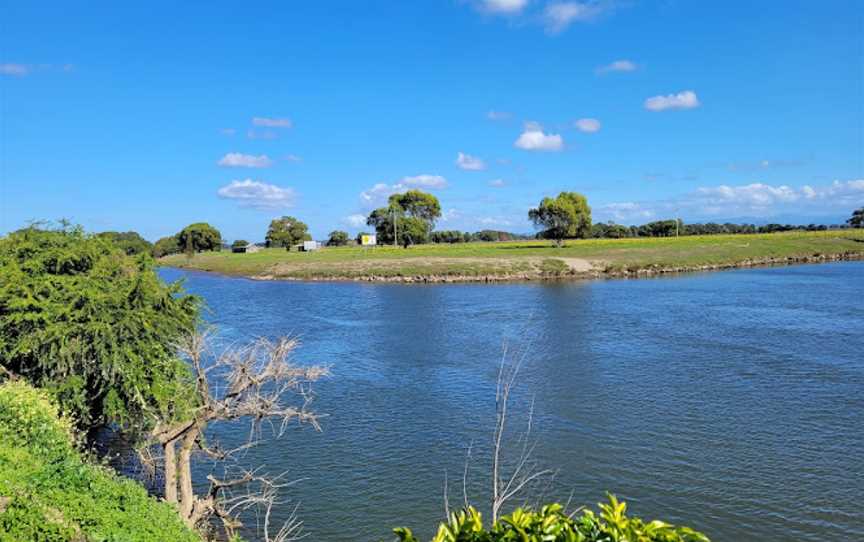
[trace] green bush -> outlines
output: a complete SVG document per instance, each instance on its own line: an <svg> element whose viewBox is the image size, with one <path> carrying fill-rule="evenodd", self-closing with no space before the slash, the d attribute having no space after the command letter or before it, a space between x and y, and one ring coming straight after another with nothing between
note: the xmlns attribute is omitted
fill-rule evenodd
<svg viewBox="0 0 864 542"><path fill-rule="evenodd" d="M27 228L0 239L0 367L19 375L35 386L53 390L65 414L70 414L81 430L112 423L126 429L145 432L155 419L168 420L186 410L191 374L187 366L176 354L175 341L195 328L198 321L198 299L183 294L179 283L165 285L156 274L152 258L145 253L131 258L108 239L86 234L78 228L51 230Z"/></svg>
<svg viewBox="0 0 864 542"><path fill-rule="evenodd" d="M450 513L449 522L441 524L432 542L710 542L706 536L687 527L679 527L656 520L646 523L640 519L626 516L626 504L610 495L609 502L598 504L601 511L599 515L590 510L584 510L581 515L572 517L564 512L560 504L546 505L538 511L518 508L511 515L503 517L488 530L483 525L481 514L471 506L466 511ZM419 542L409 529L399 528L394 530L400 542Z"/></svg>
<svg viewBox="0 0 864 542"><path fill-rule="evenodd" d="M71 422L59 416L57 406L51 402L46 393L19 380L0 385L0 542L38 541L43 542L87 541L114 542L200 542L200 536L185 527L172 507L149 496L144 488L131 480L121 478L109 469L88 464L83 460L73 444Z"/></svg>

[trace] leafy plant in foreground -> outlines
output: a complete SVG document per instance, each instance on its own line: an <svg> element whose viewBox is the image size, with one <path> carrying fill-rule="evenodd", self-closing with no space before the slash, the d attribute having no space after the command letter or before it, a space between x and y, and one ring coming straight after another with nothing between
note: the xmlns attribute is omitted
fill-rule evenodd
<svg viewBox="0 0 864 542"><path fill-rule="evenodd" d="M648 522L626 515L626 503L619 501L610 494L608 503L599 503L600 515L586 509L577 518L566 514L561 504L549 504L537 510L518 508L511 514L503 517L488 530L484 527L481 514L472 507L450 514L448 521L441 524L431 542L709 542L708 537L690 528L671 525L658 520ZM409 528L398 528L394 530L400 542L420 542Z"/></svg>

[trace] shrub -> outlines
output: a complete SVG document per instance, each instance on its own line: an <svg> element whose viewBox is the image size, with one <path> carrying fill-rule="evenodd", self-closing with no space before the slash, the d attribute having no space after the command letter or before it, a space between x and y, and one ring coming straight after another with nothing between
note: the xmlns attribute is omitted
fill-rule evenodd
<svg viewBox="0 0 864 542"><path fill-rule="evenodd" d="M0 367L19 375L35 386L53 390L65 413L72 415L82 430L114 422L125 429L146 430L155 419L168 420L186 408L189 394L183 392L191 382L189 368L176 355L175 340L193 329L198 321L198 299L183 294L179 284L166 285L156 276L153 260L148 255L128 256L107 239L84 234L80 229L45 230L29 228L0 239Z"/></svg>
<svg viewBox="0 0 864 542"><path fill-rule="evenodd" d="M73 446L71 423L58 415L57 407L42 390L38 390L21 381L0 384L0 542L38 541L47 542L81 541L144 542L176 541L181 542L200 542L200 537L184 526L173 507L149 496L143 487L130 480L121 478L109 469L87 464Z"/></svg>
<svg viewBox="0 0 864 542"><path fill-rule="evenodd" d="M567 515L560 504L547 505L538 510L518 509L508 516L504 516L488 530L484 528L481 514L471 506L465 511L451 513L448 522L441 524L432 542L710 542L706 536L687 527L679 527L656 520L646 523L638 518L626 516L626 503L618 501L615 497L610 495L609 502L598 504L601 511L599 515L587 509L578 518ZM410 529L400 528L394 530L400 542L419 542Z"/></svg>

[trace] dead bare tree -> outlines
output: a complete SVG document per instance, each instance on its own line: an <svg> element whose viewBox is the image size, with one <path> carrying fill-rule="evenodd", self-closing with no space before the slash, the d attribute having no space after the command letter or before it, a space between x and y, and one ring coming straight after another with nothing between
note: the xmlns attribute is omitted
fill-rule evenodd
<svg viewBox="0 0 864 542"><path fill-rule="evenodd" d="M533 454L537 443L531 441L534 404L533 398L526 416L526 429L518 436L519 452L508 472L503 456L506 444L505 433L507 429L508 409L512 390L517 383L517 378L527 353L517 354L514 361L509 361L509 348L505 342L496 384L496 421L493 433L492 464L491 470L492 484L491 507L493 524L497 521L505 504L525 490L534 483L545 477L550 477L554 474L552 470L539 468L538 463L533 460Z"/></svg>
<svg viewBox="0 0 864 542"><path fill-rule="evenodd" d="M260 339L247 346L228 349L217 356L210 356L208 332L192 334L178 345L179 352L189 361L195 381L195 406L191 415L178 423L157 423L151 435L151 442L161 448L165 500L176 504L182 518L190 527L198 528L211 519L219 519L227 537L231 539L242 525L240 515L253 509L263 516L262 534L265 542L285 542L298 539L302 525L294 512L276 533L271 534L270 518L273 507L278 504L278 492L292 482L285 482L285 473L270 477L258 469L233 471L226 467L225 478L208 475L209 489L204 495L195 495L191 468L193 453L201 453L223 463L242 451L258 444L262 438L262 425L267 424L274 438L281 437L291 422L306 423L320 431L319 415L309 409L313 396L311 387L314 382L330 374L325 366L300 367L290 362L290 355L298 345L297 339L282 338L275 341ZM244 444L226 451L206 442L204 432L210 423L244 419L249 425L249 436Z"/></svg>

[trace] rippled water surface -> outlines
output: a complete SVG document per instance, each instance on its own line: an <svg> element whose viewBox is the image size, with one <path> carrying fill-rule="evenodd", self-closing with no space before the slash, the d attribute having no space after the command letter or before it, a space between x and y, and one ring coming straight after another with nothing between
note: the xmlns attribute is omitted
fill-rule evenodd
<svg viewBox="0 0 864 542"><path fill-rule="evenodd" d="M717 541L864 540L864 263L841 263L691 275L672 278L556 284L444 285L260 282L166 269L161 274L168 279L185 278L188 290L203 297L225 341L254 336L299 335L303 341L297 361L331 364L334 377L318 386L317 410L328 414L321 433L298 428L252 452L247 460L303 478L288 494L298 502L311 541L389 541L389 528L406 524L427 538L442 515L442 488L447 471L454 501L461 501L461 478L467 445L474 443L470 493L481 500L494 407L495 377L504 340L527 354L514 406L520 410L534 397L534 433L539 461L559 470L547 496L589 505L601 500L608 489L629 502L632 513L692 525ZM229 441L239 437L232 427L217 436Z"/></svg>

